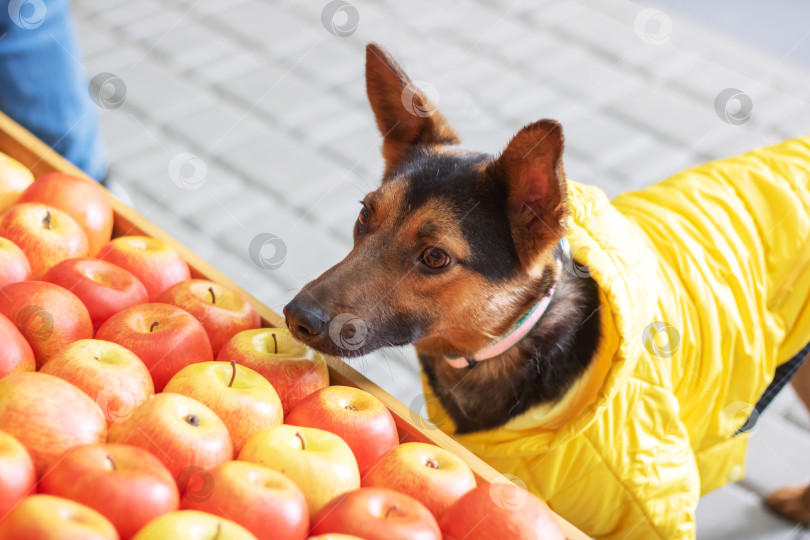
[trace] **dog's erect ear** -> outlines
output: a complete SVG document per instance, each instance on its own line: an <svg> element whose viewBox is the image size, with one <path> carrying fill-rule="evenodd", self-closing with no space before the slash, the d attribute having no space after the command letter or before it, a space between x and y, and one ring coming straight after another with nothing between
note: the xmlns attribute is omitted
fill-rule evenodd
<svg viewBox="0 0 810 540"><path fill-rule="evenodd" d="M565 230L564 220L567 214L567 202L566 183L562 160L564 141L561 124L552 120L540 120L523 128L513 137L500 157L493 163L508 185L507 210L515 243L524 268L531 269L536 261L536 257L560 240Z"/></svg>
<svg viewBox="0 0 810 540"><path fill-rule="evenodd" d="M459 138L436 108L414 84L388 53L375 43L369 43L366 49L366 83L368 96L378 127L384 138L382 152L386 164L385 173L387 175L399 166L407 153L416 144L458 144Z"/></svg>

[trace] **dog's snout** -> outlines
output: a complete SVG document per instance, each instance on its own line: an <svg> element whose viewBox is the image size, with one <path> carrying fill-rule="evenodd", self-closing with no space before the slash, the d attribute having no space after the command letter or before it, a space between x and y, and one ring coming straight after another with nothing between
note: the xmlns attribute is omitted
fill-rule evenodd
<svg viewBox="0 0 810 540"><path fill-rule="evenodd" d="M286 318L288 327L299 339L306 340L320 336L324 331L330 318L327 312L319 305L313 301L296 297L282 310Z"/></svg>

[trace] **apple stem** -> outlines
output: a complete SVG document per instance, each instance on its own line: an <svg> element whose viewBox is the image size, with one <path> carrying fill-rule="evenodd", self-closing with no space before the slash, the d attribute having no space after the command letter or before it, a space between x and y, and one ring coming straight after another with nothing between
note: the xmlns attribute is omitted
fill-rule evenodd
<svg viewBox="0 0 810 540"><path fill-rule="evenodd" d="M232 387L232 385L235 379L236 373L236 364L235 360L232 359L230 363L231 363L232 371L232 376L228 385L228 387Z"/></svg>
<svg viewBox="0 0 810 540"><path fill-rule="evenodd" d="M114 460L111 455L107 454L106 458L109 462L111 464L112 468L113 471L117 471L117 466Z"/></svg>
<svg viewBox="0 0 810 540"><path fill-rule="evenodd" d="M211 303L214 304L216 303L216 297L212 286L207 289L211 296Z"/></svg>
<svg viewBox="0 0 810 540"><path fill-rule="evenodd" d="M278 352L278 345L276 335L275 333L272 333L272 337L274 342L274 354L277 354Z"/></svg>
<svg viewBox="0 0 810 540"><path fill-rule="evenodd" d="M393 511L397 511L398 509L398 504L397 506L396 504L392 506L386 511L385 518L388 518L389 514Z"/></svg>
<svg viewBox="0 0 810 540"><path fill-rule="evenodd" d="M96 361L100 361L100 358L98 356L94 356L94 360Z"/></svg>
<svg viewBox="0 0 810 540"><path fill-rule="evenodd" d="M357 411L357 409L354 405L348 404L343 407L346 409L352 411Z"/></svg>
<svg viewBox="0 0 810 540"><path fill-rule="evenodd" d="M159 324L159 322L158 321L154 321L150 327L149 332L150 330L150 334Z"/></svg>
<svg viewBox="0 0 810 540"><path fill-rule="evenodd" d="M296 432L295 435L301 442L301 448L302 450L306 450L306 446L305 441L303 436L300 432Z"/></svg>
<svg viewBox="0 0 810 540"><path fill-rule="evenodd" d="M51 229L52 228L51 223L51 215L50 210L46 210L46 215L43 219L42 222L43 226L47 229Z"/></svg>
<svg viewBox="0 0 810 540"><path fill-rule="evenodd" d="M426 461L425 465L431 468L438 469L439 467L438 461L434 458L430 458Z"/></svg>
<svg viewBox="0 0 810 540"><path fill-rule="evenodd" d="M199 421L199 417L195 415L190 413L184 418L185 421L191 425L196 427L199 426L200 422Z"/></svg>
<svg viewBox="0 0 810 540"><path fill-rule="evenodd" d="M212 540L217 540L219 537L221 532L222 526L223 525L219 522L218 521L215 534Z"/></svg>

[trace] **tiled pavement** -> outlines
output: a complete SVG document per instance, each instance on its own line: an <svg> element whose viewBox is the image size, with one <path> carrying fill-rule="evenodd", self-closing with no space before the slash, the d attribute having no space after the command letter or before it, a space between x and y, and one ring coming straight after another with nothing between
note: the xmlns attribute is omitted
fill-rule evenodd
<svg viewBox="0 0 810 540"><path fill-rule="evenodd" d="M470 146L497 152L523 123L546 116L562 120L567 135L566 169L571 178L603 187L609 195L642 187L688 166L810 132L810 73L647 6L615 0L537 1L503 5L493 0L382 2L353 0L324 25L321 16L327 2L231 0L75 0L74 8L88 76L109 72L126 83L124 106L103 111L103 126L112 161L112 177L127 187L139 211L278 311L299 287L346 254L359 197L376 186L381 169L380 140L365 100L362 46L372 39L391 49L414 78L432 84L439 97L439 105ZM773 487L810 481L810 420L789 390L768 410L751 442L747 480L707 496L699 508L699 538L810 538L763 511L757 497ZM355 362L360 369L417 411L422 406L414 354L407 349L387 351ZM268 232L281 238L287 250L283 265L272 271L261 270L248 258L248 246L255 235ZM716 112L717 95L732 87L750 97L753 113L733 100ZM353 22L356 13L360 25L347 37L332 35Z"/></svg>

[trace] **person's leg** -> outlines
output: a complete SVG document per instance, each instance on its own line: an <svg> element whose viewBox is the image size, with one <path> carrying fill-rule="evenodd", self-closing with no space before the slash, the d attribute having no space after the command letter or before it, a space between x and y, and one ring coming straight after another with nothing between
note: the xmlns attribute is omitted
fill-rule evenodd
<svg viewBox="0 0 810 540"><path fill-rule="evenodd" d="M106 154L100 134L98 110L90 98L89 87L79 50L68 0L10 0L7 4L9 12L0 14L0 109L99 182L106 176L108 163Z"/></svg>
<svg viewBox="0 0 810 540"><path fill-rule="evenodd" d="M781 488L775 491L766 498L765 503L774 512L794 522L810 524L810 485L806 486ZM806 359L799 368L791 381L792 385L800 399L810 412L810 360Z"/></svg>

